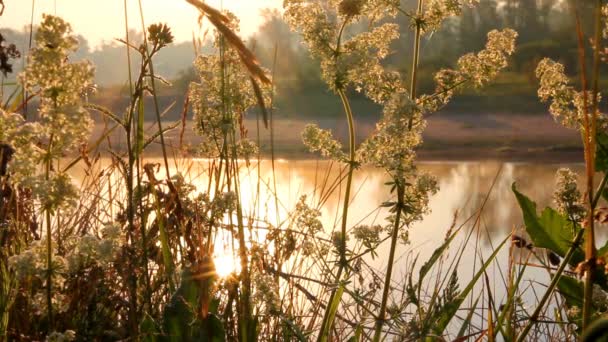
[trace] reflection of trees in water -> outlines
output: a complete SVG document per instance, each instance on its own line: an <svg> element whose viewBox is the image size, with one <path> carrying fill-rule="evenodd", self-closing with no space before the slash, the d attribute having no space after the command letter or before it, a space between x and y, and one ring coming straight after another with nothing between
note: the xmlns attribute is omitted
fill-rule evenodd
<svg viewBox="0 0 608 342"><path fill-rule="evenodd" d="M419 225L429 229L446 229L454 212L458 210L459 223L476 214L491 190L482 214L481 226L491 233L507 234L514 227L520 227L523 223L521 213L511 189L512 183L516 183L518 189L537 202L539 211L552 203L556 170L565 165L553 164L533 164L489 162L439 163L424 163L419 166L437 177L440 185L440 192L431 199L432 214ZM290 161L276 164L276 173L279 196L288 210L301 194L308 194L313 204L324 198L330 187L340 175L340 166L327 162L305 161ZM348 221L353 224L375 210L380 204L389 199L388 189L384 185L386 177L383 171L370 168L361 168L355 174L354 187L358 192L352 203L354 215ZM332 224L340 199L339 192L341 188L337 185L324 203L324 221ZM374 219L376 224L381 222L385 215L373 215L366 223ZM566 165L578 173L583 169L580 165ZM262 174L266 172L270 176L270 169L263 165ZM437 220L436 216L442 216L448 219ZM435 227L438 223L443 227Z"/></svg>
<svg viewBox="0 0 608 342"><path fill-rule="evenodd" d="M455 164L447 170L442 166L436 171L434 165L428 165L430 171L438 177L443 189L450 188L454 196L459 197L459 222L462 222L471 216L476 215L479 209L484 206L481 216L481 227L487 229L489 233L500 233L501 236L511 231L513 227L520 228L523 223L522 215L510 186L515 182L518 189L537 202L539 211L552 203L552 197L554 189L554 179L556 170L565 165L551 164L530 164L486 162ZM582 167L578 165L567 165L580 174ZM442 210L441 203L434 203L433 210ZM487 202L483 204L487 196Z"/></svg>

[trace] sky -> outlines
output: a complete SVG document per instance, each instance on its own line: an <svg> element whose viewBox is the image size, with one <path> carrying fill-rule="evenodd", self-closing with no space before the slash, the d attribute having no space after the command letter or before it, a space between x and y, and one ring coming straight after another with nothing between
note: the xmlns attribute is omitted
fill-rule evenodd
<svg viewBox="0 0 608 342"><path fill-rule="evenodd" d="M54 14L62 17L71 23L74 33L82 35L88 40L91 47L99 46L103 41L108 42L116 38L123 37L125 31L124 0L4 0L5 8L4 14L0 18L0 27L8 27L19 30L30 23L32 11L32 4L34 4L34 24L39 23L43 13ZM144 14L145 25L161 22L167 24L172 30L176 42L191 41L193 33L197 35L204 31L208 26L200 30L198 23L199 11L183 0L141 0ZM207 0L206 3L217 8L222 7L236 14L241 19L241 32L245 36L255 32L263 20L260 14L260 10L266 8L280 9L284 0ZM126 0L129 14L129 27L141 31L141 23L138 0Z"/></svg>

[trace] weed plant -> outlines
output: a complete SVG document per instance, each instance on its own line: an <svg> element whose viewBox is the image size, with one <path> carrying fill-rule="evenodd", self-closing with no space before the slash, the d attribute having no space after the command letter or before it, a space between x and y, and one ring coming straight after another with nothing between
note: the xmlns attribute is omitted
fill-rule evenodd
<svg viewBox="0 0 608 342"><path fill-rule="evenodd" d="M145 33L140 43L123 38L128 66L133 53L141 56L140 70L129 70L130 102L121 114L87 101L95 69L87 62L70 62L78 44L68 23L56 16L44 15L17 92L0 110L0 340L295 341L467 340L472 339L503 340L596 338L606 321L603 315L608 309L604 255L608 248L595 249L594 221L606 222L606 209L598 206L608 180L608 137L603 116L598 112L600 47L606 10L598 0L590 88L587 83L584 33L579 30L582 90L574 90L559 63L545 59L538 64L539 95L559 122L580 132L585 146L586 190L581 197L574 172L560 169L555 192L557 209L548 208L539 216L534 202L512 187L523 212L527 236L515 231L494 246L489 255L481 255L482 217L487 198L476 212L459 224L457 214L443 241L423 263L409 247L409 230L429 212L429 198L439 190L436 178L417 169L416 156L428 116L443 108L460 89L488 85L505 67L515 48L517 33L509 29L490 31L484 50L463 55L451 68L436 73L434 93L418 94L420 42L475 0L418 0L416 8L406 8L397 0L285 0L285 17L320 62L323 79L344 107L344 123L349 133L346 149L329 131L310 124L302 134L304 144L339 169L338 174L321 170L311 195L301 197L294 207L281 210L276 181L261 176L259 148L243 124L246 113L258 113L257 141L262 134L273 136L272 80L238 36L238 19L197 0L188 0L215 28L216 55L200 55L194 60L198 81L191 83L186 102L194 114L194 128L203 140L196 154L204 158L202 176L195 173L194 160L164 139L167 131L186 125L187 119L163 127L162 111L156 99L156 83L165 81L154 73L154 56L174 39L168 26L161 24L145 25L140 3L140 21ZM386 202L373 210L384 216L378 225L354 223L349 209L357 192L353 177L363 165L386 171ZM355 113L348 95L359 91L384 109L374 131L367 137L355 137ZM414 37L411 67L407 72L388 69L383 63L398 35L400 24L413 28ZM526 270L539 264L551 274L536 303L524 303ZM321 214L331 195L342 199L335 226L324 226ZM92 123L89 111L101 112L107 122L99 140L88 144ZM458 277L465 252L472 245L475 251L471 279ZM153 97L156 126L152 132L144 128L145 97ZM12 46L4 47L0 37L0 58L4 75L11 71L8 60L19 55ZM220 275L215 256L221 251L236 264L228 275ZM27 120L20 112L32 98L39 102L37 120ZM491 268L499 268L504 296L498 296L488 277ZM401 253L412 255L402 265L405 275L397 280L393 271ZM127 143L121 149L107 137L117 130ZM146 149L158 143L163 154L159 164ZM79 167L84 175L74 180L69 173ZM604 174L598 188L593 178L597 171ZM244 183L244 175L254 175L255 184ZM375 259L383 260L383 268L373 267ZM130 20L125 1L125 29ZM497 256L508 252L506 263ZM262 198L263 189L273 197Z"/></svg>

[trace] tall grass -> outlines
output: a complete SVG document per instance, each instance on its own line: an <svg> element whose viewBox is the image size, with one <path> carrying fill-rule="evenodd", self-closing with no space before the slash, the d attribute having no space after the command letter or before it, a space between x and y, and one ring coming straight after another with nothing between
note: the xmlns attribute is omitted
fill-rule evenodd
<svg viewBox="0 0 608 342"><path fill-rule="evenodd" d="M346 153L330 133L319 129L308 130L308 147L334 159L315 170L315 184L293 207L281 201L275 173L272 81L240 38L233 18L198 0L188 0L216 29L217 55L196 57L199 81L192 84L188 95L205 160L197 163L181 149L175 150L166 134L187 121L163 125L156 84L161 79L154 72L154 56L174 39L168 27L159 23L146 28L141 0L138 9L145 40L134 43L128 33L130 15L124 0L125 46L130 99L123 114L88 102L83 107L102 114L109 123L98 140L75 155L53 155L54 135L40 143L48 157L34 167L49 181L54 174L81 169L79 198L57 211L23 183L12 163L21 161L24 142L6 133L0 133L0 340L26 339L39 340L124 340L293 341L480 339L524 340L530 336L549 339L576 339L601 312L593 295L607 283L597 260L605 251L595 249L594 222L602 212L598 207L608 176L594 189L595 167L607 174L601 149L605 138L598 123L601 2L597 6L592 95L589 103L582 55L583 98L582 134L585 145L587 185L586 220L550 209L538 217L535 203L514 188L529 237L513 234L498 239L488 238L483 216L494 182L476 211L463 219L456 215L444 238L424 262L407 244L407 234L427 211L429 197L435 190L434 181L416 169L415 151L427 115L445 105L456 90L469 83L484 85L505 66L514 32L492 32L485 51L463 57L455 70L441 70L435 94L420 94L416 91L421 41L432 23L436 3L419 0L415 9L394 8L413 21L414 43L408 90L402 83L406 76L382 68L383 54L365 60L385 43L362 40L372 45L361 48L348 26L364 16L376 34L386 34L373 25L372 9L355 1L343 0L327 18L335 18L335 42L306 40L328 65L330 86L343 106L349 138ZM363 196L354 171L364 163L387 171L386 203L369 211L373 226L353 221L353 199ZM355 119L348 92L355 85L386 110L372 136L355 139ZM272 180L264 178L259 152L249 141L242 117L257 106L269 128ZM378 67L376 77L340 76L342 63L362 73L356 58ZM12 133L28 125L11 119L6 110L19 107L8 103L0 114L0 126ZM551 276L548 285L525 285L528 270L539 267ZM222 251L238 265L227 275L220 277L214 257ZM148 94L154 98L155 128L146 130L144 99ZM331 198L337 201L334 226L325 226L321 213L330 207ZM316 33L298 25L300 12L290 12L294 22L307 38ZM136 75L131 69L132 54L139 54L141 61ZM126 141L124 149L110 141L109 135L117 134ZM484 239L497 244L484 256L480 245ZM538 291L531 315L524 300ZM152 144L160 145L162 159L147 150ZM581 284L569 267L577 267L586 280ZM545 261L545 249L563 259ZM401 279L394 279L395 268L406 270ZM470 249L473 266L463 264ZM323 55L322 44L327 44L330 55ZM463 278L462 268L468 268L470 278ZM582 314L571 313L581 304ZM579 248L584 236L585 251Z"/></svg>

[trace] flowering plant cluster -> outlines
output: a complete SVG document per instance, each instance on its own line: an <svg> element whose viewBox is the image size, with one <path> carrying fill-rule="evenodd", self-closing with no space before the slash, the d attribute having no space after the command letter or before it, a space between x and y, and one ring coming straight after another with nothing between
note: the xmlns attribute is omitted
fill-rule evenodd
<svg viewBox="0 0 608 342"><path fill-rule="evenodd" d="M93 66L87 61L72 63L68 58L77 48L78 42L72 34L70 25L57 17L45 15L36 36L36 46L28 56L28 65L21 77L24 88L31 93L39 95L40 101L37 122L27 122L19 115L0 111L0 141L10 145L15 151L9 166L12 177L15 183L32 190L44 209L53 211L62 206L68 209L78 195L68 175L59 171L46 174L41 170L41 166L58 159L67 153L77 151L88 139L92 123L89 114L83 107L82 94L93 82Z"/></svg>
<svg viewBox="0 0 608 342"><path fill-rule="evenodd" d="M196 58L194 65L201 83L191 82L189 94L194 115L196 130L203 139L200 148L202 154L211 158L219 158L227 147L228 139L235 132L234 142L238 156L247 159L257 154L258 148L254 142L247 138L247 130L244 125L244 116L258 104L258 99L250 74L240 61L239 53L225 42L223 37L218 33L215 40L215 47L221 51L221 55L201 55ZM231 29L238 30L238 20L232 15L228 15ZM262 94L265 103L269 103L269 92L266 86Z"/></svg>

